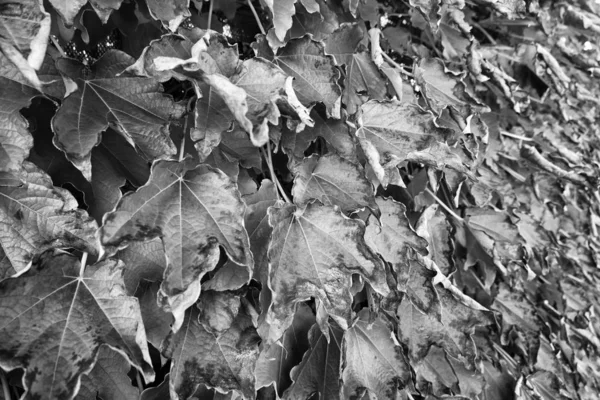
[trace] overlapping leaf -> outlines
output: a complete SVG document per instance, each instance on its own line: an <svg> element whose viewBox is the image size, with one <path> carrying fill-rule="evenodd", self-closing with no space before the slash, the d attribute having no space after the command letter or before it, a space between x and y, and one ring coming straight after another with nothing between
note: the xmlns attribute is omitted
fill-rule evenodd
<svg viewBox="0 0 600 400"><path fill-rule="evenodd" d="M42 399L73 398L79 385L81 376L93 367L101 345L105 344L118 349L143 373L148 381L152 381L154 377L137 299L126 294L122 279L124 264L117 260L111 259L85 267L73 256L48 251L36 260L31 270L16 278L11 278L0 282L0 297L3 306L0 313L0 330L4 339L0 345L0 363L3 369L26 368L23 378L24 386L31 397Z"/></svg>
<svg viewBox="0 0 600 400"><path fill-rule="evenodd" d="M200 280L205 273L215 268L219 258L219 245L224 248L230 259L252 271L253 264L249 241L243 222L244 205L234 183L222 172L206 165L195 166L190 159L180 162L159 161L154 164L149 182L136 192L124 197L119 203L115 211L106 215L100 233L102 244L109 246L125 246L131 242L160 237L163 242L168 262L161 288L176 319L174 329L180 327L185 309L196 301L200 292Z"/></svg>
<svg viewBox="0 0 600 400"><path fill-rule="evenodd" d="M83 64L71 59L62 59L58 61L58 69L77 83L78 90L68 96L62 104L52 122L53 129L56 135L55 143L84 174L89 180L91 176L91 150L100 142L101 134L109 126L124 136L130 143L134 144L149 158L158 158L173 154L176 150L169 136L168 127L171 120L180 117L184 109L162 94L159 82L150 78L115 76L132 63L133 59L125 53L114 50L108 52L88 70Z"/></svg>
<svg viewBox="0 0 600 400"><path fill-rule="evenodd" d="M5 177L10 178L0 181L0 277L3 278L24 272L35 256L50 248L74 248L89 252L93 255L97 254L95 234L98 225L82 210L78 209L78 204L71 194L65 189L54 187L49 177L31 163L24 163L23 170Z"/></svg>
<svg viewBox="0 0 600 400"><path fill-rule="evenodd" d="M272 327L272 340L278 340L291 323L296 303L315 297L322 301L325 310L342 326L348 326L351 297L350 290L352 273L358 273L365 277L377 291L383 294L388 292L383 264L379 258L364 243L364 225L361 221L348 219L333 207L314 202L307 205L305 209L300 209L293 205L285 205L281 207L269 209L269 224L273 227L272 240L269 247L269 284L273 294L273 302L267 318Z"/></svg>

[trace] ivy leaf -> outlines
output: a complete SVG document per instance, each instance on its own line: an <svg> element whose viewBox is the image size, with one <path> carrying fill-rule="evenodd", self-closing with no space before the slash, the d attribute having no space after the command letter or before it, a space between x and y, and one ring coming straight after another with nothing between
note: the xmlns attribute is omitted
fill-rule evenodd
<svg viewBox="0 0 600 400"><path fill-rule="evenodd" d="M81 385L75 400L96 400L97 396L109 399L136 400L139 396L139 392L137 388L132 385L131 381L127 375L130 369L130 364L124 356L106 346L100 346L94 367L87 375L83 375L81 379Z"/></svg>
<svg viewBox="0 0 600 400"><path fill-rule="evenodd" d="M88 252L93 255L97 254L95 234L97 226L94 220L89 217L85 211L78 209L78 203L67 190L53 186L51 179L31 163L25 162L21 172L10 175L13 179L8 184L0 183L0 279L24 272L35 256L50 248L69 247Z"/></svg>
<svg viewBox="0 0 600 400"><path fill-rule="evenodd" d="M310 349L305 353L301 363L292 369L291 376L293 383L283 394L283 400L294 400L307 399L317 393L320 398L336 400L340 398L340 376L341 348L344 332L332 319L328 326L329 340L315 323L309 332Z"/></svg>
<svg viewBox="0 0 600 400"><path fill-rule="evenodd" d="M378 210L372 185L365 176L362 166L348 162L334 153L330 153L322 156L314 155L305 159L300 163L293 164L291 169L295 176L292 192L295 203L299 205L307 204L311 200L316 199L324 204L339 206L344 213L350 213L364 207L368 207L378 214Z"/></svg>
<svg viewBox="0 0 600 400"><path fill-rule="evenodd" d="M340 118L339 105L341 90L337 82L339 78L339 73L335 67L334 59L325 53L323 44L312 40L309 34L301 38L289 41L286 46L278 50L276 54L271 51L264 36L260 36L253 46L257 56L265 58L275 63L286 73L295 78L293 85L299 99L306 107L310 107L319 102L325 104L328 117Z"/></svg>
<svg viewBox="0 0 600 400"><path fill-rule="evenodd" d="M301 363L304 353L310 348L309 343L309 331L315 322L315 317L311 309L305 304L301 303L297 308L292 324L286 331L281 340L281 343L273 343L262 350L258 358L255 369L256 381L256 388L259 389L273 384L275 390L279 397L291 384L290 372L292 368Z"/></svg>
<svg viewBox="0 0 600 400"><path fill-rule="evenodd" d="M447 276L454 271L454 245L452 237L452 228L445 215L439 208L438 204L433 204L424 210L416 225L416 231L419 236L427 240L427 245L431 259L435 262L445 276Z"/></svg>
<svg viewBox="0 0 600 400"><path fill-rule="evenodd" d="M215 268L219 258L219 245L223 247L230 259L252 271L253 263L248 236L243 224L244 204L234 182L222 172L204 164L196 167L194 162L188 159L182 162L160 161L154 163L149 182L134 193L123 197L114 211L106 215L100 233L101 242L106 246L125 246L131 242L160 237L163 242L168 262L161 290L175 318L174 331L180 327L185 309L196 301L200 293L200 280L204 274Z"/></svg>
<svg viewBox="0 0 600 400"><path fill-rule="evenodd" d="M463 303L447 290L437 286L436 290L440 299L441 315L424 313L416 308L407 298L403 299L398 309L398 316L400 320L398 334L400 341L408 346L408 352L411 363L419 364L426 356L431 346L435 345L444 349L448 354L464 363L471 370L475 362L476 350L472 337L475 328L493 324L493 318L490 312L471 308Z"/></svg>
<svg viewBox="0 0 600 400"><path fill-rule="evenodd" d="M154 377L137 299L127 295L121 277L124 266L122 262L111 259L83 268L79 259L67 254L47 252L35 261L31 269L23 275L0 282L0 295L3 306L0 315L0 331L4 339L0 344L1 364L4 369L26 368L22 384L31 397L42 399L74 398L82 375L92 368L101 345L106 344L125 354L131 363L144 373L147 381L152 381Z"/></svg>
<svg viewBox="0 0 600 400"><path fill-rule="evenodd" d="M394 334L382 319L371 315L367 309L363 309L354 324L344 335L342 357L342 368L343 394L344 398L362 398L367 390L370 396L383 399L396 398L399 390L407 386L412 386L410 368L400 345L395 339Z"/></svg>
<svg viewBox="0 0 600 400"><path fill-rule="evenodd" d="M447 166L469 176L471 175L458 156L451 151L445 142L453 138L453 131L436 127L432 115L425 112L415 105L393 101L382 102L370 101L361 106L362 120L357 133L361 146L367 155L367 159L375 171L380 182L385 186L390 179L389 171L384 169L390 166L394 167L403 161L416 161L440 169Z"/></svg>
<svg viewBox="0 0 600 400"><path fill-rule="evenodd" d="M349 312L352 299L350 292L352 272L360 274L369 281L375 290L383 294L389 291L386 284L384 266L379 258L366 245L363 238L365 227L361 220L348 219L335 208L314 202L307 205L304 211L291 204L269 209L269 223L273 228L272 238L269 248L269 281L273 296L273 302L266 320L271 324L272 341L279 339L292 321L295 304L314 297L322 301L325 310L343 327L349 326Z"/></svg>
<svg viewBox="0 0 600 400"><path fill-rule="evenodd" d="M188 399L200 385L205 385L223 392L235 391L239 392L246 398L254 398L255 388L254 366L258 353L257 341L258 337L249 317L243 313L239 313L228 330L218 336L206 330L198 320L198 307L191 307L186 313L182 328L176 333L172 333L163 343L162 351L164 356L172 359L170 374L171 398Z"/></svg>
<svg viewBox="0 0 600 400"><path fill-rule="evenodd" d="M304 159L304 153L311 143L315 141L319 137L324 138L328 145L328 149L334 151L342 157L351 162L358 163L356 144L350 134L348 126L343 121L329 118L329 119L322 117L315 107L311 112L311 117L315 122L314 127L307 127L301 133L284 127L282 134L281 144L285 153L299 160Z"/></svg>
<svg viewBox="0 0 600 400"><path fill-rule="evenodd" d="M110 50L87 71L84 65L72 59L61 59L57 62L59 70L77 83L78 90L67 96L51 123L56 136L55 143L84 174L88 180L91 179L91 151L100 141L101 132L106 130L109 126L121 134L131 143L136 145L148 158L158 158L177 153L169 136L168 127L170 121L179 118L184 111L183 107L174 103L161 93L161 85L155 79L124 76L119 77L115 76L132 63L133 59L126 54L116 50Z"/></svg>
<svg viewBox="0 0 600 400"><path fill-rule="evenodd" d="M189 9L189 0L181 0L169 1L167 2L163 0L147 0L146 2L149 10L152 17L162 22L164 26L173 32L177 31L180 24L187 18L191 16L191 13Z"/></svg>

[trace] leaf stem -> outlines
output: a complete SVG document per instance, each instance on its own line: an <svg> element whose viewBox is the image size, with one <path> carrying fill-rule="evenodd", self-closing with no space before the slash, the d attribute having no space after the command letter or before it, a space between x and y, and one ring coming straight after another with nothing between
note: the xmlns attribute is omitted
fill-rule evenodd
<svg viewBox="0 0 600 400"><path fill-rule="evenodd" d="M402 73L410 77L414 77L414 75L410 72L405 70L388 55L383 51L381 53L383 56L388 62Z"/></svg>
<svg viewBox="0 0 600 400"><path fill-rule="evenodd" d="M50 35L50 39L61 55L61 56L66 57L68 57L67 56L64 50L54 35Z"/></svg>
<svg viewBox="0 0 600 400"><path fill-rule="evenodd" d="M4 398L6 400L11 400L11 395L9 387L9 384L5 373L1 368L0 371L0 379L2 386Z"/></svg>
<svg viewBox="0 0 600 400"><path fill-rule="evenodd" d="M136 375L135 373L136 379L136 383L138 387L140 393L142 393L144 389L143 381L140 373L139 370L136 370Z"/></svg>
<svg viewBox="0 0 600 400"><path fill-rule="evenodd" d="M428 188L426 188L425 191L434 198L435 201L441 206L453 217L458 221L460 222L464 222L463 218L462 218L451 209L440 199Z"/></svg>
<svg viewBox="0 0 600 400"><path fill-rule="evenodd" d="M88 256L88 252L84 252L82 256L80 267L80 277L83 277L84 271L87 261Z"/></svg>
<svg viewBox="0 0 600 400"><path fill-rule="evenodd" d="M266 36L266 32L263 26L255 9L252 3L252 0L247 0L247 2L254 16L257 23L262 34Z"/></svg>
<svg viewBox="0 0 600 400"><path fill-rule="evenodd" d="M264 148L258 148L261 152L267 163L272 181L275 183L278 189L277 194L279 199L283 198L286 202L291 204L292 202L287 195L276 175L274 170L272 158L271 153L271 148L270 141L267 141L267 147L266 154Z"/></svg>
<svg viewBox="0 0 600 400"><path fill-rule="evenodd" d="M213 11L214 0L210 0L209 9L208 19L207 26L207 30L210 30L211 28L211 23Z"/></svg>

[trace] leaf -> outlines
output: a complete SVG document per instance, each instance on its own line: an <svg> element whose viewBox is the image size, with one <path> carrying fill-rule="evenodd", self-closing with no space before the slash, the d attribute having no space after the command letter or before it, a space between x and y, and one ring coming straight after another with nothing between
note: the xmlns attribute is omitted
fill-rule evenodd
<svg viewBox="0 0 600 400"><path fill-rule="evenodd" d="M87 2L86 0L49 0L53 7L59 14L64 22L67 26L73 25L76 16L80 10Z"/></svg>
<svg viewBox="0 0 600 400"><path fill-rule="evenodd" d="M230 259L252 271L253 263L248 236L243 224L244 204L234 182L222 172L206 165L197 166L188 158L182 162L160 161L154 163L149 182L135 192L124 197L117 206L115 211L106 215L100 233L101 242L106 246L125 246L131 242L160 237L163 242L168 262L160 292L165 295L175 319L173 330L179 329L185 309L196 301L200 292L200 280L204 274L215 268L219 257L219 245L223 247Z"/></svg>
<svg viewBox="0 0 600 400"><path fill-rule="evenodd" d="M416 225L416 231L419 236L427 240L427 246L429 251L430 257L440 269L443 274L447 276L454 271L454 261L453 257L454 251L454 245L452 237L452 229L444 213L440 210L438 205L434 204L426 208L421 215Z"/></svg>
<svg viewBox="0 0 600 400"><path fill-rule="evenodd" d="M166 374L163 381L158 386L154 387L150 387L146 389L141 393L140 400L162 400L169 399L170 394L169 393L170 374Z"/></svg>
<svg viewBox="0 0 600 400"><path fill-rule="evenodd" d="M324 47L321 43L313 40L307 35L301 38L289 41L286 46L278 50L277 54L273 54L267 45L264 37L260 37L257 43L253 44L257 56L265 58L275 63L286 73L295 78L293 85L299 99L306 107L310 107L319 102L325 104L328 117L339 118L339 102L341 90L338 84L339 74L335 68L333 58L325 54Z"/></svg>
<svg viewBox="0 0 600 400"><path fill-rule="evenodd" d="M201 295L197 303L197 307L199 311L198 319L206 331L210 332L217 336L230 329L242 306L240 298L235 292L226 292L204 291Z"/></svg>
<svg viewBox="0 0 600 400"><path fill-rule="evenodd" d="M110 50L91 67L91 71L87 72L83 64L71 59L60 59L57 64L60 71L74 80L78 86L78 90L67 96L51 123L56 136L55 143L84 174L89 181L91 173L90 157L92 149L100 142L101 132L110 126L139 148L148 157L153 159L173 154L177 151L169 137L168 126L170 121L179 118L184 111L182 106L176 104L170 99L162 95L159 82L150 78L115 76L133 62L129 56L117 50Z"/></svg>
<svg viewBox="0 0 600 400"><path fill-rule="evenodd" d="M327 143L328 150L334 151L342 157L351 162L357 163L358 159L356 153L356 144L351 137L348 126L341 120L323 118L317 111L315 106L311 112L311 117L315 122L314 127L307 127L300 132L284 127L282 134L281 144L285 153L301 160L304 158L304 153L308 148L318 137L322 137Z"/></svg>
<svg viewBox="0 0 600 400"><path fill-rule="evenodd" d="M254 365L258 355L257 340L258 336L252 325L250 318L243 313L239 313L228 330L217 336L205 330L198 320L198 311L197 307L191 307L186 313L185 319L181 329L176 333L170 335L163 344L162 352L167 357L172 358L170 374L171 379L170 390L172 399L188 399L200 385L205 385L223 392L235 391L239 392L246 398L254 398Z"/></svg>
<svg viewBox="0 0 600 400"><path fill-rule="evenodd" d="M187 18L191 16L191 13L189 9L189 0L177 0L173 1L157 0L147 0L148 8L152 17L162 22L163 25L171 31L175 32L181 23Z"/></svg>
<svg viewBox="0 0 600 400"><path fill-rule="evenodd" d="M332 320L327 328L329 333L329 341L315 323L309 332L310 349L305 353L301 363L292 369L291 376L293 383L283 394L283 400L294 400L307 399L317 393L321 399L340 399L340 378L341 348L344 331Z"/></svg>
<svg viewBox="0 0 600 400"><path fill-rule="evenodd" d="M171 330L170 327L172 323L172 316L161 308L157 301L157 297L160 286L160 282L141 281L137 288L135 295L139 301L141 314L146 332L147 339L156 349L160 348L161 343L169 334Z"/></svg>
<svg viewBox="0 0 600 400"><path fill-rule="evenodd" d="M410 369L401 346L395 339L394 334L381 318L377 318L367 310L363 309L352 327L345 333L342 348L342 368L343 394L344 398L362 398L366 391L373 397L384 399L396 398L398 391L406 386L412 386Z"/></svg>
<svg viewBox="0 0 600 400"><path fill-rule="evenodd" d="M137 300L127 295L121 277L124 266L122 262L110 259L83 268L79 260L69 254L46 252L35 261L31 269L23 275L0 282L0 295L3 306L0 312L0 331L4 339L0 345L0 362L3 369L26 368L22 383L31 398L48 399L70 399L75 395L82 375L94 366L97 353L103 343L117 349L128 358L129 362L144 373L147 381L152 381L154 377L139 308Z"/></svg>
<svg viewBox="0 0 600 400"><path fill-rule="evenodd" d="M292 17L295 13L295 6L296 0L284 0L280 1L272 0L266 0L265 2L272 14L274 29L276 37L281 41L284 41L287 32L291 27L293 22Z"/></svg>
<svg viewBox="0 0 600 400"><path fill-rule="evenodd" d="M98 225L84 211L77 209L77 202L67 190L53 186L49 177L32 164L25 162L21 172L10 175L15 181L5 185L0 182L0 279L25 272L35 256L50 248L73 248L88 252L93 255L97 254L95 234Z"/></svg>
<svg viewBox="0 0 600 400"><path fill-rule="evenodd" d="M458 156L451 152L445 142L452 139L454 133L450 130L436 127L431 114L425 112L415 105L393 101L382 102L370 101L361 106L362 120L357 133L361 146L366 153L370 152L371 145L376 151L368 161L374 169L389 166L394 167L403 161L413 161L425 164L440 169L447 166L464 174L470 174ZM385 188L386 180L390 180L389 171L377 176Z"/></svg>
<svg viewBox="0 0 600 400"><path fill-rule="evenodd" d="M236 290L249 283L250 279L252 278L249 273L248 269L229 260L219 268L217 268L214 274L210 279L202 284L202 290L226 291L231 290ZM255 255L255 266L257 264Z"/></svg>
<svg viewBox="0 0 600 400"><path fill-rule="evenodd" d="M307 205L304 211L291 204L269 209L269 223L273 228L272 238L269 248L269 283L274 298L266 320L271 324L273 335L270 340L277 341L291 323L296 303L304 301L313 297L322 301L325 309L343 328L349 325L349 311L352 300L350 292L352 272L360 274L379 292L386 295L389 290L386 285L384 267L380 259L364 243L364 225L362 221L349 219L334 208L314 202Z"/></svg>
<svg viewBox="0 0 600 400"><path fill-rule="evenodd" d="M144 280L154 282L161 281L167 265L163 244L160 239L155 238L147 241L134 242L129 245L117 253L118 258L125 263L124 281L128 292L133 295L137 290L140 283Z"/></svg>
<svg viewBox="0 0 600 400"><path fill-rule="evenodd" d="M348 162L334 153L330 153L323 156L314 155L305 159L300 163L291 166L295 177L292 192L295 203L301 206L315 199L327 205L336 205L345 213L350 213L364 207L368 207L378 213L372 185L366 178L362 166Z"/></svg>
<svg viewBox="0 0 600 400"><path fill-rule="evenodd" d="M129 363L124 356L106 346L100 346L94 367L89 374L81 376L81 386L75 400L96 400L97 396L109 399L136 400L139 396L139 392L137 388L131 385L131 381L127 375L130 369Z"/></svg>
<svg viewBox="0 0 600 400"><path fill-rule="evenodd" d="M490 312L473 309L465 305L447 290L437 286L436 290L439 297L441 308L440 320L436 315L426 314L420 311L407 299L403 299L398 310L398 316L400 320L398 335L400 341L406 345L411 363L417 364L425 358L431 346L435 345L441 347L451 356L458 359L470 369L473 368L476 355L476 349L472 337L477 326L486 326L494 323Z"/></svg>
<svg viewBox="0 0 600 400"><path fill-rule="evenodd" d="M274 388L279 396L292 384L290 373L292 368L301 363L304 353L310 348L309 343L309 331L315 322L315 317L311 309L306 305L301 303L297 308L292 324L285 332L280 343L274 343L264 348L259 355L255 368L256 384L257 389L273 384Z"/></svg>

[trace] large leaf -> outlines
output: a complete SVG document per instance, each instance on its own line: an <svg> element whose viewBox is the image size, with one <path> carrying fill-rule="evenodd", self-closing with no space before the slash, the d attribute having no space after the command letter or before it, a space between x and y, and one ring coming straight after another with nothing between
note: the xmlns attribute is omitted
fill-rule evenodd
<svg viewBox="0 0 600 400"><path fill-rule="evenodd" d="M53 129L56 135L55 143L84 174L87 178L91 179L91 151L100 141L102 132L110 126L125 137L130 143L134 144L149 158L158 158L173 154L176 150L169 136L168 126L170 121L180 117L184 109L162 94L159 82L153 79L117 75L133 62L133 58L122 52L113 50L108 52L88 70L83 64L71 59L62 59L58 61L58 69L77 83L78 90L71 94L65 99L52 122Z"/></svg>
<svg viewBox="0 0 600 400"><path fill-rule="evenodd" d="M72 399L76 393L82 374L86 373L93 367L101 345L106 344L117 349L128 358L130 362L143 372L148 381L153 381L154 377L138 303L136 299L126 294L122 278L124 263L111 259L86 267L75 257L62 253L46 252L36 260L31 270L20 276L0 282L0 329L3 339L0 345L0 365L6 370L26 368L22 383L32 398L45 399Z"/></svg>
<svg viewBox="0 0 600 400"><path fill-rule="evenodd" d="M5 184L0 180L0 279L24 272L34 257L47 249L59 247L74 248L89 252L93 255L97 254L95 234L98 225L84 211L77 208L78 204L71 194L65 189L54 187L50 178L44 173L32 164L26 162L23 166L23 170L13 175L11 180Z"/></svg>
<svg viewBox="0 0 600 400"><path fill-rule="evenodd" d="M162 352L167 357L172 358L170 374L170 391L172 399L188 399L200 385L205 385L216 389L222 392L236 391L242 394L247 399L254 398L254 366L258 353L257 341L258 337L249 317L241 312L237 316L228 330L218 336L206 330L198 320L198 311L197 307L191 307L186 314L182 329L168 337L163 344Z"/></svg>
<svg viewBox="0 0 600 400"><path fill-rule="evenodd" d="M292 40L275 54L269 48L264 37L260 37L255 46L255 50L258 56L271 60L280 67L287 74L294 77L294 88L300 100L307 108L319 102L325 103L328 116L339 117L339 102L341 91L338 84L339 74L335 67L333 58L325 54L324 45L311 39L310 34L301 38Z"/></svg>
<svg viewBox="0 0 600 400"><path fill-rule="evenodd" d="M269 311L268 320L272 327L273 340L279 339L287 327L291 324L296 303L307 300L313 297L322 301L325 309L342 327L349 327L349 312L352 299L350 288L352 283L351 274L356 273L365 277L379 293L386 294L389 290L386 285L384 267L379 257L367 247L363 238L365 228L362 221L349 219L334 208L314 202L309 204L302 210L293 205L287 205L269 210L269 224L273 227L272 240L269 247L269 281L273 296L273 303Z"/></svg>
<svg viewBox="0 0 600 400"><path fill-rule="evenodd" d="M291 376L293 383L283 396L283 400L300 400L307 399L316 394L322 399L340 399L340 371L342 339L345 332L332 320L328 329L329 340L315 323L309 332L310 349L305 353L301 363L292 369Z"/></svg>
<svg viewBox="0 0 600 400"><path fill-rule="evenodd" d="M292 166L292 170L295 176L292 192L295 203L299 205L307 204L311 200L316 199L325 204L339 206L343 212L349 213L368 206L371 210L378 210L372 185L367 179L361 166L345 160L334 153L330 153L320 157L316 155L306 158L302 162Z"/></svg>
<svg viewBox="0 0 600 400"><path fill-rule="evenodd" d="M129 362L122 355L106 346L102 346L99 351L94 368L86 375L82 376L80 389L75 400L96 400L98 396L104 399L136 400L139 396L139 391L136 387L132 386L131 381L127 375L130 369Z"/></svg>
<svg viewBox="0 0 600 400"><path fill-rule="evenodd" d="M399 343L395 339L394 334L381 318L376 318L370 314L368 310L364 309L359 313L359 318L349 330L344 334L343 349L342 374L344 398L361 398L367 390L371 396L381 399L391 399L396 397L400 389L411 385L411 375L408 362Z"/></svg>
<svg viewBox="0 0 600 400"><path fill-rule="evenodd" d="M107 246L126 246L129 242L161 237L163 242L168 262L161 288L176 319L174 326L175 331L180 326L185 309L196 301L200 292L200 280L205 273L215 268L219 258L219 245L223 247L231 260L247 268L251 274L253 263L248 236L243 223L244 204L234 182L222 172L204 164L196 167L192 161L188 159L181 162L159 161L154 164L149 182L136 192L126 196L120 201L115 211L106 215L100 233L101 242Z"/></svg>
<svg viewBox="0 0 600 400"><path fill-rule="evenodd" d="M357 135L371 165L376 173L378 178L385 186L390 178L387 167L394 167L402 161L413 161L425 164L440 169L447 166L465 174L469 173L458 156L452 152L446 144L448 140L453 139L454 132L450 130L436 127L432 115L409 103L402 103L398 101L390 101L384 102L370 101L361 106L362 118Z"/></svg>

